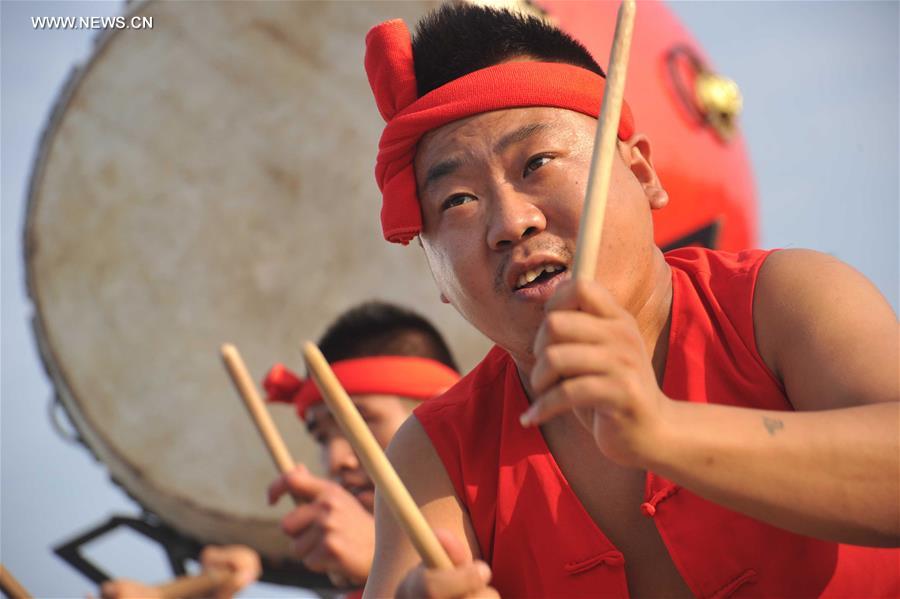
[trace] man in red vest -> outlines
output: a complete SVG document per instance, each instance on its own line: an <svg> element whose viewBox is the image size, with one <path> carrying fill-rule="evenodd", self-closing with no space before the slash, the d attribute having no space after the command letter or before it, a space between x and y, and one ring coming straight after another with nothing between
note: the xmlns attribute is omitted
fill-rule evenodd
<svg viewBox="0 0 900 599"><path fill-rule="evenodd" d="M376 178L383 195L382 222L385 239L406 244L417 236L443 300L497 344L480 365L444 396L421 405L395 436L388 453L456 565L454 570L427 571L385 505L376 505L377 546L366 596L665 597L789 596L798 597L898 596L900 590L900 553L891 548L900 544L900 457L897 319L887 302L863 276L830 256L804 250L723 252L689 248L663 255L653 243L651 213L670 201L652 163L651 143L637 128L640 116L623 107L597 274L591 283L569 281L604 80L600 68L580 45L548 24L502 11L462 4L444 6L421 21L414 40L400 20L373 27L366 39L366 70L385 126L376 163Z"/></svg>

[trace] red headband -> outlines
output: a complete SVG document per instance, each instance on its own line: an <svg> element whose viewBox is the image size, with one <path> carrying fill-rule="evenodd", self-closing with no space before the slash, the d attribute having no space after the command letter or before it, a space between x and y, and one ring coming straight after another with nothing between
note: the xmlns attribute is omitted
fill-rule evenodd
<svg viewBox="0 0 900 599"><path fill-rule="evenodd" d="M349 395L362 394L374 394L393 395L411 399L424 400L440 394L459 380L459 374L443 364L431 359L406 356L374 356L334 362L331 366L339 381ZM306 410L323 399L313 380L303 380L280 363L273 366L262 383L270 402L295 403L299 417L305 420Z"/></svg>
<svg viewBox="0 0 900 599"><path fill-rule="evenodd" d="M383 198L381 216L384 238L392 242L406 244L421 231L421 219L413 164L417 142L425 133L459 119L485 112L519 107L544 106L567 109L598 118L605 82L603 77L585 69L568 64L543 62L509 62L481 69L454 80L418 98L410 34L404 22L398 18L373 27L366 36L365 68L379 110L386 123L379 144L375 173ZM634 120L628 105L623 103L618 133L619 139L628 140L634 133Z"/></svg>

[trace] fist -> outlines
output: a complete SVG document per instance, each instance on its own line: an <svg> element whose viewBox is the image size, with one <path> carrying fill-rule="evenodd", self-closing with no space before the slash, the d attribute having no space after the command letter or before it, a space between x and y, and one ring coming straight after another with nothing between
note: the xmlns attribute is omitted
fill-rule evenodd
<svg viewBox="0 0 900 599"><path fill-rule="evenodd" d="M205 571L226 571L232 575L224 578L224 583L211 595L212 599L229 599L235 594L258 579L262 570L259 555L251 548L241 545L229 545L225 546L206 546L201 553L201 563Z"/></svg>
<svg viewBox="0 0 900 599"><path fill-rule="evenodd" d="M162 599L163 595L157 587L149 586L127 579L118 579L102 583L100 590L100 595L102 599Z"/></svg>
<svg viewBox="0 0 900 599"><path fill-rule="evenodd" d="M291 538L293 549L298 557L311 571L327 573L335 583L344 582L354 585L362 585L368 577L374 553L375 539L374 518L359 502L356 498L338 484L315 476L303 465L299 465L292 471L278 478L269 488L269 499L272 504L287 492L301 504L282 519L281 528L286 535Z"/></svg>
<svg viewBox="0 0 900 599"><path fill-rule="evenodd" d="M468 555L463 544L455 537L447 531L438 529L435 533L454 566L453 570L444 570L428 569L421 565L409 572L398 587L396 595L397 599L458 599L468 598L499 599L499 595L495 589L489 586L491 575L490 567L483 561L473 561Z"/></svg>
<svg viewBox="0 0 900 599"><path fill-rule="evenodd" d="M666 408L669 402L660 389L645 339L634 317L622 307L601 283L570 280L561 284L546 305L547 315L535 339L534 353L536 361L529 380L535 401L522 416L523 426L538 425L569 411L574 411L581 423L588 428L601 451L610 459L625 466L643 466L661 431ZM657 323L650 323L648 329L652 330Z"/></svg>

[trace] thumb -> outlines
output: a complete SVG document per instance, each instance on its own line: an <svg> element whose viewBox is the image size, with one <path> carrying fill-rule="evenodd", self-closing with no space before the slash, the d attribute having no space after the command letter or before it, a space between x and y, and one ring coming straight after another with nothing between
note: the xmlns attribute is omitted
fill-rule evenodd
<svg viewBox="0 0 900 599"><path fill-rule="evenodd" d="M467 545L458 539L456 535L445 529L435 529L435 533L439 541L447 553L453 565L458 566L466 564L472 561L471 553Z"/></svg>

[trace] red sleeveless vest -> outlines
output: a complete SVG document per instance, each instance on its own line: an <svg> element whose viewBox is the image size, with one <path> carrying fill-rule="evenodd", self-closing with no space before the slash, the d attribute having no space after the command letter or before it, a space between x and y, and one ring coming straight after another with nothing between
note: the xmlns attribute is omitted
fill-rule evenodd
<svg viewBox="0 0 900 599"><path fill-rule="evenodd" d="M471 520L484 558L493 567L493 584L503 597L628 597L623 555L612 545L585 510L566 481L537 428L521 428L517 418L529 405L511 357L496 346L476 368L443 396L421 405L414 411L438 453ZM647 473L644 503L634 507L653 520L682 578L697 597L900 597L900 550L867 548L822 541L788 532L714 504L654 474ZM757 274L768 252L748 251L735 254L686 247L666 254L673 276L673 302L669 349L662 391L672 399L777 410L792 409L778 380L773 376L757 353L752 316L752 303Z"/></svg>

